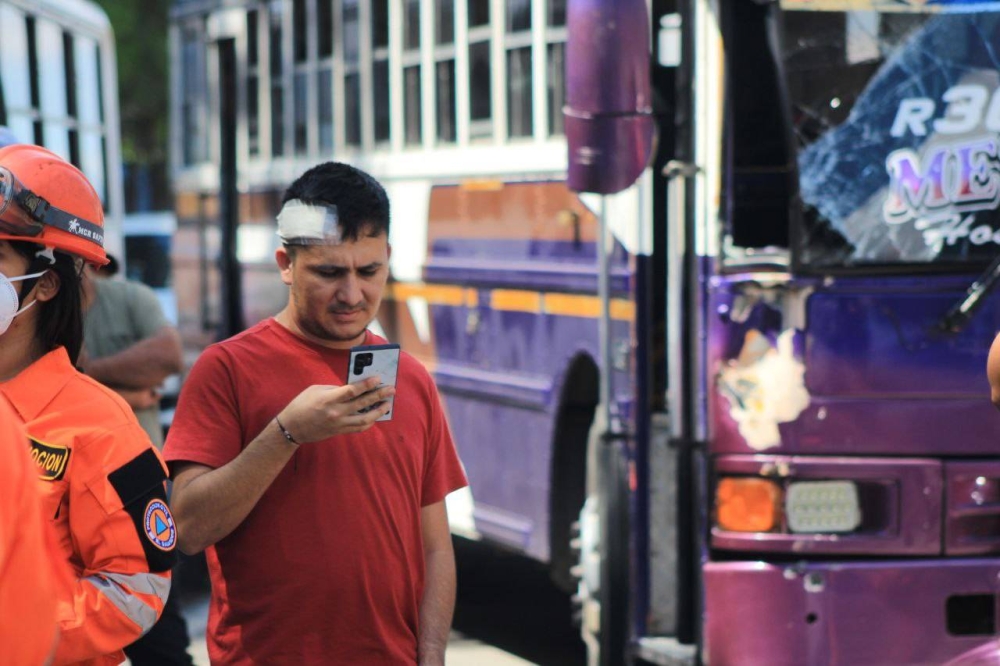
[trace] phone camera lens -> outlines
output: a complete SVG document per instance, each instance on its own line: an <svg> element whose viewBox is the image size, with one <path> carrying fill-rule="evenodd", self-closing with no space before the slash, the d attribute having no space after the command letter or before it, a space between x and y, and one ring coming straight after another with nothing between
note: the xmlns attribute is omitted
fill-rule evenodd
<svg viewBox="0 0 1000 666"><path fill-rule="evenodd" d="M363 353L357 355L354 360L353 373L360 376L365 368L373 364L373 353Z"/></svg>

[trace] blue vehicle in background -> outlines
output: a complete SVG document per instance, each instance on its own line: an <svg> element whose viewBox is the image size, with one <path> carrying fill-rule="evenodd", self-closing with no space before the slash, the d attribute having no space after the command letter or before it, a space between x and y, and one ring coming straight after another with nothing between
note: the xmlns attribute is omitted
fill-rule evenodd
<svg viewBox="0 0 1000 666"><path fill-rule="evenodd" d="M171 259L172 240L177 228L176 217L172 211L151 211L127 214L123 220L124 275L127 279L141 282L151 287L158 297L162 309L168 321L176 327L178 319L177 297L173 285ZM181 383L179 375L172 375L166 380L162 389L161 410L161 426L166 430L171 424Z"/></svg>

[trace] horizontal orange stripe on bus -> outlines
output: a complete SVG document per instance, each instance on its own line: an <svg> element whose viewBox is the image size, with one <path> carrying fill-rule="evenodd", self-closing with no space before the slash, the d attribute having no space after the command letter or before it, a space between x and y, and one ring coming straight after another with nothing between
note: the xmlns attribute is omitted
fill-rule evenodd
<svg viewBox="0 0 1000 666"><path fill-rule="evenodd" d="M489 293L488 306L495 310L594 318L600 316L600 301L597 296L559 293L547 293L525 290L495 289ZM432 305L478 307L478 294L477 290L456 286L413 283L392 283L386 291L386 300L403 301L409 298L422 298ZM612 299L610 306L611 316L614 320L631 321L635 318L635 304L625 299Z"/></svg>

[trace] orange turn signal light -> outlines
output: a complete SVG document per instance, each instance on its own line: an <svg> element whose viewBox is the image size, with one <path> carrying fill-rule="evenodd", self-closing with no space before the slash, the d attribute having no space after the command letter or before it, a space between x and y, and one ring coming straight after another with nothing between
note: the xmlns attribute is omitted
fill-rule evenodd
<svg viewBox="0 0 1000 666"><path fill-rule="evenodd" d="M778 525L781 512L781 490L777 483L768 479L743 477L722 478L716 486L716 522L719 528L729 531L748 532L770 532Z"/></svg>

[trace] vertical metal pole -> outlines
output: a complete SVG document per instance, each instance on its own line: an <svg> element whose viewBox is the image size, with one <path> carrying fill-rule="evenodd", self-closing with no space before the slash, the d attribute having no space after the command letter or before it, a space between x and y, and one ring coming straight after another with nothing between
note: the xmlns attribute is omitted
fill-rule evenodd
<svg viewBox="0 0 1000 666"><path fill-rule="evenodd" d="M601 310L599 322L599 345L603 368L602 368L599 397L603 412L605 426L609 432L613 432L612 388L613 360L612 355L610 301L611 297L610 276L610 255L612 244L607 223L607 197L601 196L597 247L598 253L598 294Z"/></svg>
<svg viewBox="0 0 1000 666"><path fill-rule="evenodd" d="M678 440L684 436L685 413L686 404L683 385L684 369L680 352L682 348L683 324L684 266L685 246L684 211L685 207L684 190L685 181L683 177L674 176L669 181L668 192L667 293L667 309L666 318L668 361L667 401L671 440Z"/></svg>
<svg viewBox="0 0 1000 666"><path fill-rule="evenodd" d="M222 277L222 317L219 338L228 338L244 330L241 268L238 258L238 229L239 221L237 181L236 134L237 117L236 106L236 70L235 39L225 39L218 42L219 65L220 146L221 150L219 169L220 175L219 208L221 227L221 244L220 253Z"/></svg>
<svg viewBox="0 0 1000 666"><path fill-rule="evenodd" d="M681 440L688 434L687 421L688 397L685 384L685 296L687 284L685 259L687 254L686 213L686 191L687 179L697 171L692 166L674 160L665 167L664 174L668 177L667 246L667 281L666 324L668 357L667 372L668 376L666 400L669 414L670 436L672 440Z"/></svg>

